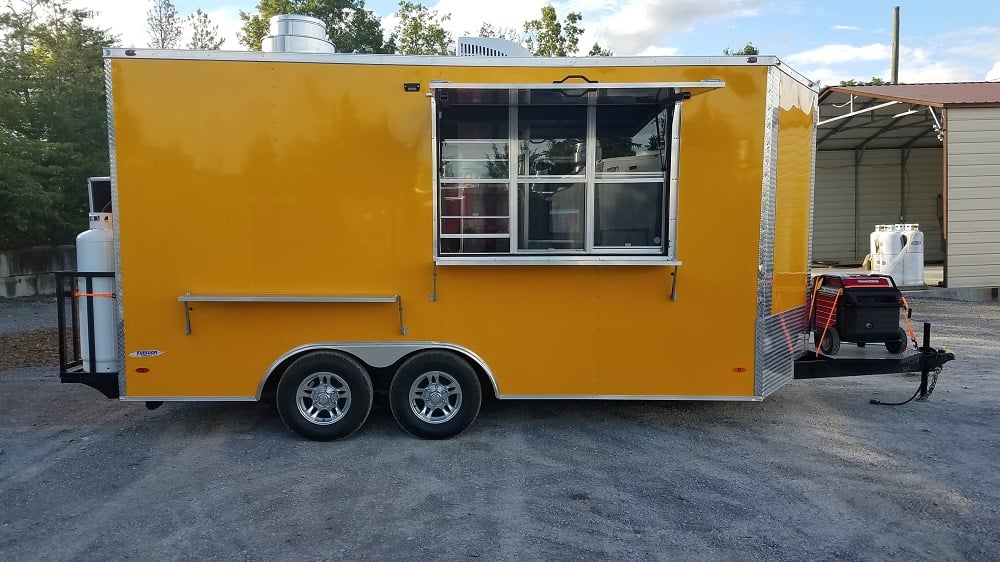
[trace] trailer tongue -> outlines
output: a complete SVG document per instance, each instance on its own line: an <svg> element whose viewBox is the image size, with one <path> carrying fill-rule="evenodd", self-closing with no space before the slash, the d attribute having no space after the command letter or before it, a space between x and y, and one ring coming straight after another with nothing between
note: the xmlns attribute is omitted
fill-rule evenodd
<svg viewBox="0 0 1000 562"><path fill-rule="evenodd" d="M828 355L806 352L796 359L794 365L794 379L812 379L900 373L921 373L920 385L914 396L904 402L893 404L884 403L873 399L871 404L898 405L906 404L915 397L919 400L927 400L933 391L944 364L954 359L954 353L947 348L934 348L930 345L931 323L924 322L923 345L914 353L899 357L850 357L834 358Z"/></svg>

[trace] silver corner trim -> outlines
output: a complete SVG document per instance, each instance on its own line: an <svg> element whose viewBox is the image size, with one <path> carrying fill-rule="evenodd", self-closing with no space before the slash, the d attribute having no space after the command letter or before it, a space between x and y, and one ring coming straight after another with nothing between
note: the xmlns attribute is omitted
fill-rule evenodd
<svg viewBox="0 0 1000 562"><path fill-rule="evenodd" d="M324 350L344 352L356 357L367 365L378 368L388 367L407 355L420 351L431 349L440 349L454 351L464 356L479 366L490 381L495 395L500 396L499 388L493 372L480 356L468 348L460 345L446 342L426 341L422 342L321 342L306 344L291 349L280 356L268 367L260 381L256 395L256 400L260 400L264 386L282 363L293 357L307 352Z"/></svg>
<svg viewBox="0 0 1000 562"><path fill-rule="evenodd" d="M116 150L112 63L110 59L105 59L104 63L107 115L109 158L109 178L111 186L112 213L114 217L112 221L114 263L115 267L115 311L117 318L115 329L118 348L119 373L118 378L119 396L127 396L126 379L126 356L124 318L124 302L122 286L122 272L119 193Z"/></svg>
<svg viewBox="0 0 1000 562"><path fill-rule="evenodd" d="M820 89L820 83L816 80L811 80L795 70L779 59L776 59L774 66L787 75L815 93L818 93Z"/></svg>

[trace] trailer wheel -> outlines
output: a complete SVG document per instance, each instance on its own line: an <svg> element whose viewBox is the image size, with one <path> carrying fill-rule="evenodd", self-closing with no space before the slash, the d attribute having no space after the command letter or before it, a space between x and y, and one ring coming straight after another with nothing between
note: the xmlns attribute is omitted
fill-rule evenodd
<svg viewBox="0 0 1000 562"><path fill-rule="evenodd" d="M327 441L347 437L359 429L368 417L373 401L373 390L371 380L364 366L356 360L341 353L326 351L320 351L307 354L294 361L285 372L277 387L276 403L279 414L286 426L303 437L319 441Z"/></svg>
<svg viewBox="0 0 1000 562"><path fill-rule="evenodd" d="M482 394L480 383L474 370L468 362L452 353L438 350L429 350L418 353L404 362L394 375L390 386L389 401L393 415L400 427L412 435L426 439L444 439L460 434L474 422L481 406Z"/></svg>
<svg viewBox="0 0 1000 562"><path fill-rule="evenodd" d="M898 354L904 352L907 347L907 332L900 327L898 330L898 340L885 342L885 345L888 352L892 354Z"/></svg>
<svg viewBox="0 0 1000 562"><path fill-rule="evenodd" d="M832 326L828 328L824 338L823 335L822 330L817 330L814 335L814 340L821 353L832 356L839 352L841 345L841 340L838 332L836 328ZM822 345L820 345L821 336L823 338Z"/></svg>

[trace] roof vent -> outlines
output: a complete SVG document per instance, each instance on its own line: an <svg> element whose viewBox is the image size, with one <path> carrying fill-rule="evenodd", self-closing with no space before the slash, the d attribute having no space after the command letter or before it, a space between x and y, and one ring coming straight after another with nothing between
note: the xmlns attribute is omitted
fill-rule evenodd
<svg viewBox="0 0 1000 562"><path fill-rule="evenodd" d="M335 47L328 41L326 27L322 20L307 16L295 14L283 14L271 17L269 21L269 35L262 40L261 50L267 52L335 53Z"/></svg>
<svg viewBox="0 0 1000 562"><path fill-rule="evenodd" d="M496 57L504 56L513 57L530 57L533 55L529 51L522 46L508 40L497 38L471 37L460 37L457 42L457 56Z"/></svg>

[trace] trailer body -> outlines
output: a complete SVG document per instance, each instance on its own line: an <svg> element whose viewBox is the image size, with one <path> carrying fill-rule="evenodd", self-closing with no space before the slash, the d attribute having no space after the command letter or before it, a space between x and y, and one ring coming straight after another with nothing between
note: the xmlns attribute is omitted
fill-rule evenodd
<svg viewBox="0 0 1000 562"><path fill-rule="evenodd" d="M501 398L564 398L760 400L793 379L793 359L806 348L816 96L815 86L772 57L542 59L106 50L114 218L119 396L123 400L258 400L294 361L310 351L331 350L353 358L372 371L393 370L419 350L440 349L470 362L490 392ZM662 168L650 170L649 154L660 154Z"/></svg>

